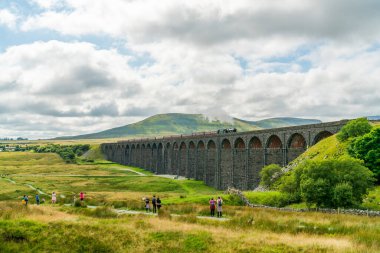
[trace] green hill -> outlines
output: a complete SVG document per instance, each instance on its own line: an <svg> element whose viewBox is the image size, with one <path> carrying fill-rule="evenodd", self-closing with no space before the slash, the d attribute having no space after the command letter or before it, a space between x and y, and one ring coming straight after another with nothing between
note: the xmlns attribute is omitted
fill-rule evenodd
<svg viewBox="0 0 380 253"><path fill-rule="evenodd" d="M257 129L259 128L241 120L235 119L231 122L222 122L218 120L210 120L200 114L183 114L171 113L169 114L158 114L136 123L114 128L97 133L68 137L62 137L57 139L90 139L107 138L130 137L138 137L143 136L145 137L184 134L190 134L196 132L204 132L215 131L221 128L228 128L232 127L237 128L238 131L248 131Z"/></svg>
<svg viewBox="0 0 380 253"><path fill-rule="evenodd" d="M274 118L266 119L258 121L249 121L251 124L264 129L271 128L285 127L292 126L302 125L313 124L317 124L322 122L320 120L312 119L295 118L287 117L277 117L279 118Z"/></svg>
<svg viewBox="0 0 380 253"><path fill-rule="evenodd" d="M131 138L138 137L145 137L162 136L184 134L189 134L197 132L204 132L215 131L222 128L235 128L239 131L249 131L264 128L270 128L306 124L319 123L319 120L309 120L294 118L275 118L258 121L247 121L235 118L232 119L231 122L222 122L219 120L209 120L206 116L199 114L190 114L170 113L168 114L160 114L152 116L144 120L131 124L95 133L76 136L60 137L56 139L101 139L127 137Z"/></svg>
<svg viewBox="0 0 380 253"><path fill-rule="evenodd" d="M339 142L335 135L329 137L322 140L315 145L310 147L307 151L300 155L297 159L292 162L297 164L304 160L322 160L331 158L336 159L340 158L344 156L349 156L348 152L349 140L343 142ZM376 128L380 128L380 122L373 122L372 125Z"/></svg>

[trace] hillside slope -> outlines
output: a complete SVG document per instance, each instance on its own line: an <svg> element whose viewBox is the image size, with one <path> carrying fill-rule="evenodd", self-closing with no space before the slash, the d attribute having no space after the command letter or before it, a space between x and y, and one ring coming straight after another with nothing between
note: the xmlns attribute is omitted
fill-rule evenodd
<svg viewBox="0 0 380 253"><path fill-rule="evenodd" d="M299 164L298 163L304 160L320 160L332 158L337 159L344 156L349 156L348 151L349 142L348 140L344 142L339 142L335 135L334 135L320 141L316 145L312 146L291 163ZM371 124L376 128L380 128L380 122L375 122Z"/></svg>
<svg viewBox="0 0 380 253"><path fill-rule="evenodd" d="M233 122L223 122L215 120L209 120L201 114L182 114L172 113L170 114L160 114L152 116L139 122L111 129L96 133L69 137L63 137L61 138L78 139L114 138L120 137L157 136L183 134L190 134L196 132L202 132L215 131L221 128L228 128L232 127L237 128L238 131L248 131L258 129L258 127L238 119L234 119Z"/></svg>
<svg viewBox="0 0 380 253"><path fill-rule="evenodd" d="M315 124L321 123L321 121L316 119L305 119L301 118L281 117L277 117L279 118L274 118L266 119L258 121L252 121L250 122L251 124L261 128L274 128L292 126L300 125Z"/></svg>
<svg viewBox="0 0 380 253"><path fill-rule="evenodd" d="M131 124L95 133L76 136L62 137L56 139L98 139L127 137L131 138L136 137L146 137L172 135L183 134L190 134L196 132L204 132L215 131L222 128L237 128L238 131L250 131L265 128L271 128L288 126L320 123L320 120L314 120L294 118L274 118L258 121L247 121L235 118L233 118L231 122L222 122L218 120L209 120L206 116L199 114L190 114L170 113L168 114L160 114L152 116L144 120Z"/></svg>

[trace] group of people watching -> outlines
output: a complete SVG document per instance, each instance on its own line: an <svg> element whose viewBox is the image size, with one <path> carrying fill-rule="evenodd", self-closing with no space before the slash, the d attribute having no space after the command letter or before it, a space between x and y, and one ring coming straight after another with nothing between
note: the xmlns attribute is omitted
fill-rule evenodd
<svg viewBox="0 0 380 253"><path fill-rule="evenodd" d="M39 194L36 194L35 199L36 204L39 205L41 204L39 203L44 203L45 201L45 199L44 198L40 198ZM28 195L24 195L22 198L22 203L26 206L27 206L29 202L29 198Z"/></svg>
<svg viewBox="0 0 380 253"><path fill-rule="evenodd" d="M215 201L214 198L212 198L209 200L210 208L210 213L211 217L214 217L215 215L215 209L217 209L217 217L222 217L222 209L223 201L221 197L219 196Z"/></svg>
<svg viewBox="0 0 380 253"><path fill-rule="evenodd" d="M45 199L44 198L40 198L39 194L36 194L35 199L35 203L38 205L40 205L40 203L44 203L45 201ZM28 195L24 195L22 199L22 203L26 206L28 205L29 199ZM51 196L51 203L54 204L57 202L57 197L55 192L53 192ZM85 194L82 192L80 192L79 197L80 197L80 201L83 202L84 200ZM76 200L76 195L74 193L74 205Z"/></svg>
<svg viewBox="0 0 380 253"><path fill-rule="evenodd" d="M215 208L217 211L217 217L220 218L222 217L222 209L223 201L221 197L219 195L215 201L213 197L209 200L210 208L210 213L211 217L215 217ZM155 213L161 208L161 202L160 198L153 195L151 202L152 204L152 212ZM145 204L145 206L146 212L150 212L151 208L150 207L150 200L148 197L144 197L143 200Z"/></svg>
<svg viewBox="0 0 380 253"><path fill-rule="evenodd" d="M155 198L157 197L154 195L153 195L151 203L152 203L152 209L153 213L157 213L157 209L158 210L158 212L161 207L161 201L159 197ZM150 201L148 197L147 197L143 198L143 199L145 203L145 206L146 212L150 212Z"/></svg>
<svg viewBox="0 0 380 253"><path fill-rule="evenodd" d="M215 217L215 208L217 211L217 217L221 218L222 216L222 211L223 201L222 199L219 195L215 201L213 197L209 200L210 210L210 215L211 217ZM146 212L150 212L151 208L150 207L150 202L152 205L152 211L153 213L157 213L157 209L159 211L161 207L161 202L160 198L153 195L151 202L148 197L143 198L145 205ZM38 206L41 202L44 203L46 199L40 199L39 193L38 195L37 193L35 197L36 203ZM29 199L27 195L24 195L22 199L22 203L26 206L28 205ZM51 202L53 204L55 204L57 200L57 197L55 192L52 193ZM83 192L80 192L79 197L81 202L85 201L84 200L84 196L85 196ZM73 198L74 200L74 205L76 200L76 195L74 194Z"/></svg>

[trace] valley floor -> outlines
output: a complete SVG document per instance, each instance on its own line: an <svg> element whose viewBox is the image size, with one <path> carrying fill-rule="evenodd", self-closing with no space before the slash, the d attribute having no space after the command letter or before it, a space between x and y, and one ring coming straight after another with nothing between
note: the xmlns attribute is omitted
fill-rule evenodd
<svg viewBox="0 0 380 253"><path fill-rule="evenodd" d="M177 180L155 176L139 169L127 167L102 161L85 164L65 164L56 154L12 153L0 153L0 252L146 252L150 251L163 252L308 252L380 252L380 217L368 217L314 213L295 213L240 206L239 200L207 186L201 182L192 180ZM219 196L224 198L224 220L202 218L209 215L208 202L209 198ZM163 200L163 208L158 216L142 214L144 208L143 197L151 198L154 194ZM100 206L96 208L73 207L73 197L82 191L86 193L85 205ZM34 197L37 192L47 201L43 204L38 206L34 204ZM21 197L25 194L29 195L30 202L27 208L21 204ZM57 193L58 201L56 205L49 204L52 191ZM116 213L114 209L122 210ZM134 212L123 211L128 209Z"/></svg>

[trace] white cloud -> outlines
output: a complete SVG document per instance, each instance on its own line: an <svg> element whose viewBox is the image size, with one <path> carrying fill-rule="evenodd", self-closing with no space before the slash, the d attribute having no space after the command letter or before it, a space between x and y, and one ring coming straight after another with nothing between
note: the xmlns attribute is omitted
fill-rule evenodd
<svg viewBox="0 0 380 253"><path fill-rule="evenodd" d="M3 25L11 29L15 27L18 17L13 13L7 9L0 9L0 25Z"/></svg>
<svg viewBox="0 0 380 253"><path fill-rule="evenodd" d="M67 43L56 41L51 41L47 42L36 42L31 44L16 46L7 49L0 57L0 64L4 72L1 78L3 89L11 85L35 95L58 94L76 94L86 91L90 91L101 89L119 87L123 81L128 89L129 83L136 84L133 73L128 66L128 57L123 56L112 50L97 50L93 44L83 42Z"/></svg>
<svg viewBox="0 0 380 253"><path fill-rule="evenodd" d="M35 4L44 9L54 9L52 8L64 6L64 1L54 0L30 0L30 2Z"/></svg>
<svg viewBox="0 0 380 253"><path fill-rule="evenodd" d="M66 124L77 121L83 117L98 118L105 121L109 117L119 116L119 111L133 102L133 97L138 95L142 88L138 77L130 68L128 64L129 57L123 56L112 50L98 50L93 44L81 42L69 43L54 41L40 42L8 48L0 57L0 67L4 73L0 76L0 88L2 96L0 103L0 118L10 114L16 115L23 120L26 126L34 126L30 118L50 117L50 121L41 121L41 128L55 125L51 122L54 117L58 122L60 118L65 118ZM121 91L129 95L126 97L121 95ZM98 130L100 125L91 127ZM89 128L84 126L81 130Z"/></svg>
<svg viewBox="0 0 380 253"><path fill-rule="evenodd" d="M113 36L127 37L130 42L137 43L147 43L173 39L193 44L204 45L219 44L231 41L277 37L324 39L338 38L343 39L358 38L357 34L363 39L378 38L380 31L377 29L380 23L380 2L372 0L357 1L353 0L321 1L301 1L295 0L273 1L269 4L264 1L256 1L238 0L231 2L216 0L207 1L195 0L190 2L185 0L164 0L160 1L150 0L135 1L113 0L100 0L96 1L86 0L65 0L66 7L72 11L48 11L29 17L23 26L26 31L38 28L48 28L66 34L78 35L91 34L109 34Z"/></svg>
<svg viewBox="0 0 380 253"><path fill-rule="evenodd" d="M226 2L219 0L201 1L147 0L135 1L113 0L70 0L60 1L46 0L34 0L43 10L39 13L33 13L23 18L22 31L33 31L39 29L49 29L64 35L74 35L81 42L89 35L122 41L130 55L125 55L114 49L100 49L93 43L48 41L10 47L0 57L0 90L5 97L0 103L0 115L7 111L18 115L17 119L10 117L9 122L18 120L32 127L47 119L43 124L50 135L86 133L129 123L153 114L171 112L201 113L226 119L229 115L251 119L280 116L298 116L331 120L380 113L380 93L377 87L380 80L380 2L372 0L359 1L303 1L289 0L273 2L240 0ZM132 62L138 57L150 59L137 66ZM61 124L69 126L66 131L61 128Z"/></svg>

